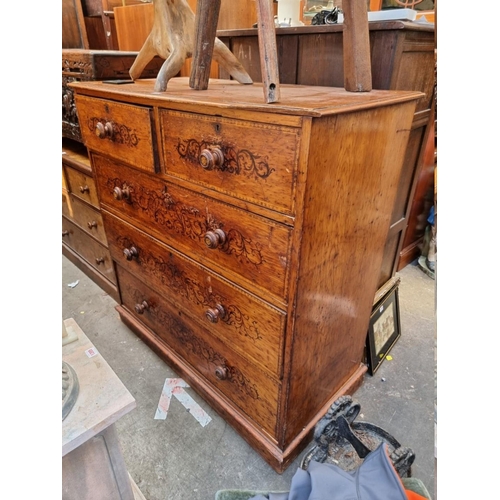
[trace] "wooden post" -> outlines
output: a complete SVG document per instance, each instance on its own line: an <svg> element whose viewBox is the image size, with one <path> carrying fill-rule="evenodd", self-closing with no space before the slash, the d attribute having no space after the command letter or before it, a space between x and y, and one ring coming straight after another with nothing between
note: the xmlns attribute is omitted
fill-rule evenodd
<svg viewBox="0 0 500 500"><path fill-rule="evenodd" d="M274 15L270 0L257 0L258 28L258 37L262 78L265 102L270 103L279 101L280 97L279 70L278 67L277 48L274 20Z"/></svg>
<svg viewBox="0 0 500 500"><path fill-rule="evenodd" d="M366 92L372 90L372 82L370 48L368 22L367 5L366 0L343 0L342 4L344 16L343 47L344 63L344 89L351 92Z"/></svg>
<svg viewBox="0 0 500 500"><path fill-rule="evenodd" d="M198 0L196 12L195 31L196 35L192 61L192 66L189 84L190 87L197 90L206 90L208 86L211 65L219 15L220 10L221 0Z"/></svg>

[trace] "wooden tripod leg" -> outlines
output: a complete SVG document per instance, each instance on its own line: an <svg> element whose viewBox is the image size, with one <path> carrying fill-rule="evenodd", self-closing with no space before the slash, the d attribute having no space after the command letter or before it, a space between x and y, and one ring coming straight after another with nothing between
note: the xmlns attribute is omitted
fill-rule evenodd
<svg viewBox="0 0 500 500"><path fill-rule="evenodd" d="M279 101L280 97L279 70L278 66L277 49L274 19L271 3L269 0L257 0L258 30L258 37L261 69L265 102L270 103Z"/></svg>
<svg viewBox="0 0 500 500"><path fill-rule="evenodd" d="M372 90L372 81L370 48L368 22L367 5L365 0L343 0L342 6L344 15L343 48L344 66L344 89L351 92L364 92Z"/></svg>
<svg viewBox="0 0 500 500"><path fill-rule="evenodd" d="M197 5L195 27L196 33L189 86L196 90L206 90L208 85L214 46L216 35L218 19L220 10L221 0L198 0Z"/></svg>

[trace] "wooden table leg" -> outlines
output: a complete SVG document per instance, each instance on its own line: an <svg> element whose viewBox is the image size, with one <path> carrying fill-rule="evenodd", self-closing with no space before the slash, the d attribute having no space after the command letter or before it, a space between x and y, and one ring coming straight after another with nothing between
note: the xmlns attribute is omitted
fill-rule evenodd
<svg viewBox="0 0 500 500"><path fill-rule="evenodd" d="M273 12L270 0L257 0L258 30L258 37L262 78L265 102L269 103L280 101L280 88L276 38Z"/></svg>
<svg viewBox="0 0 500 500"><path fill-rule="evenodd" d="M366 0L343 0L342 7L344 15L343 47L344 67L344 89L351 92L363 92L372 90L372 81L370 48L368 22L367 5Z"/></svg>
<svg viewBox="0 0 500 500"><path fill-rule="evenodd" d="M195 26L196 34L192 62L192 66L189 84L190 87L196 90L206 90L208 85L214 46L216 35L218 19L220 10L221 0L198 0L197 5Z"/></svg>

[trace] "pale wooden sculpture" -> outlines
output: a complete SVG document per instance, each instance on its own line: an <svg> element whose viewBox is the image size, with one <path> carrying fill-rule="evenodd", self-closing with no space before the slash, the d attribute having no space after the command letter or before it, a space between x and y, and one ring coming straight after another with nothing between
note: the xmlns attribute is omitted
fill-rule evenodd
<svg viewBox="0 0 500 500"><path fill-rule="evenodd" d="M195 15L186 0L153 0L154 8L154 21L152 30L141 49L129 72L130 76L133 80L138 79L146 66L155 56L159 56L165 60L157 76L154 90L158 92L165 91L169 80L178 74L187 58L192 57L195 45L196 32L195 27ZM243 84L253 84L252 80L241 64L231 51L216 37L213 50L213 59L231 75L234 79Z"/></svg>

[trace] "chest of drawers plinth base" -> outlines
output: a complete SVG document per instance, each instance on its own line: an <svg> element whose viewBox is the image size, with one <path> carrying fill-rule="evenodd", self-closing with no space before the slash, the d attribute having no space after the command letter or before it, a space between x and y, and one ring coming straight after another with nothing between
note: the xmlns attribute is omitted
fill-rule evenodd
<svg viewBox="0 0 500 500"><path fill-rule="evenodd" d="M174 78L165 93L154 93L154 81L146 80L119 86L98 82L72 84L84 141L90 152L110 252L116 272L121 302L117 308L122 320L200 393L278 472L282 472L310 440L315 425L339 395L353 393L362 382L365 371L364 346L398 182L418 93L382 91L349 93L342 89L283 85L280 103L263 104L261 85L244 86L232 81L211 80L208 91L193 91L185 78Z"/></svg>

